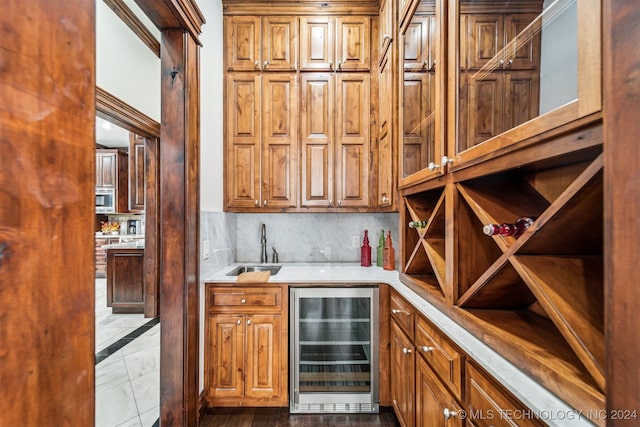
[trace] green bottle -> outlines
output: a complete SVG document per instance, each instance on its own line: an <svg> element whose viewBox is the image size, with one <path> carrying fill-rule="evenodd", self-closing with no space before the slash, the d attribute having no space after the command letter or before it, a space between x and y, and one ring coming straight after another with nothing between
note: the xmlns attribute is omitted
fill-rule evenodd
<svg viewBox="0 0 640 427"><path fill-rule="evenodd" d="M376 264L379 267L383 267L383 254L385 243L385 239L384 230L381 230L380 238L379 239L379 243L377 247L377 251Z"/></svg>

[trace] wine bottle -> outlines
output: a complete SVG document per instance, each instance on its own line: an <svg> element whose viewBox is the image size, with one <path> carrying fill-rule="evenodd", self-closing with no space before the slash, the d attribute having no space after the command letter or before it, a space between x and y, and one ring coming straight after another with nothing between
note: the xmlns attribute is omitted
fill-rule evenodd
<svg viewBox="0 0 640 427"><path fill-rule="evenodd" d="M381 229L380 233L379 241L377 249L377 254L376 265L379 267L383 267L383 256L384 252L385 240L384 229Z"/></svg>
<svg viewBox="0 0 640 427"><path fill-rule="evenodd" d="M522 217L517 219L514 223L492 224L488 224L483 227L484 234L492 236L495 235L509 236L518 237L535 222L535 217Z"/></svg>
<svg viewBox="0 0 640 427"><path fill-rule="evenodd" d="M364 230L364 235L363 244L361 247L361 266L366 267L370 267L371 265L371 248L369 244L368 234L368 230Z"/></svg>
<svg viewBox="0 0 640 427"><path fill-rule="evenodd" d="M427 226L428 221L424 220L425 221L410 221L408 224L409 228L419 229Z"/></svg>
<svg viewBox="0 0 640 427"><path fill-rule="evenodd" d="M383 270L395 270L395 251L392 245L391 231L389 229L385 244L383 256Z"/></svg>

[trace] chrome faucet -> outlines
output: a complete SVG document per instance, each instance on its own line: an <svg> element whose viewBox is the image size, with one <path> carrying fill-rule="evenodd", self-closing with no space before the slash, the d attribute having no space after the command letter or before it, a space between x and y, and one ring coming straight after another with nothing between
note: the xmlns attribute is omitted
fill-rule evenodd
<svg viewBox="0 0 640 427"><path fill-rule="evenodd" d="M267 242L266 237L266 228L265 224L262 224L261 229L261 257L260 262L263 263L267 263L268 261L268 257L266 243Z"/></svg>

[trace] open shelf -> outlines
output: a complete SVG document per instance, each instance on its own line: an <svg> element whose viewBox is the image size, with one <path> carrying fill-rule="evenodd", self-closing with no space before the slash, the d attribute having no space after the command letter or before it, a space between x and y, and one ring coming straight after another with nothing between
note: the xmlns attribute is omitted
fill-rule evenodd
<svg viewBox="0 0 640 427"><path fill-rule="evenodd" d="M413 229L405 226L401 231L404 235L403 254L404 260L401 277L411 277L411 283L415 286L422 288L431 294L441 298L445 298L445 274L446 270L445 241L445 194L442 188L410 195L404 197L405 212L407 221L427 221L426 227Z"/></svg>
<svg viewBox="0 0 640 427"><path fill-rule="evenodd" d="M464 311L483 332L483 340L493 347L502 350L516 347L521 351L515 356L521 363L525 357L524 366L546 386L555 389L560 397L579 408L585 410L604 407L604 396L591 376L562 335L550 320L529 310L498 310L473 309ZM503 354L515 354L508 351Z"/></svg>
<svg viewBox="0 0 640 427"><path fill-rule="evenodd" d="M564 257L558 256L538 256L522 255L513 257L512 262L533 291L537 299L603 391L605 386L604 312L603 269L603 260L601 256Z"/></svg>
<svg viewBox="0 0 640 427"><path fill-rule="evenodd" d="M498 267L492 266L484 275L459 298L457 305L464 308L489 308L512 309L520 309L527 308L536 301L536 298L522 278L514 268L509 264L500 259L496 262L501 265Z"/></svg>

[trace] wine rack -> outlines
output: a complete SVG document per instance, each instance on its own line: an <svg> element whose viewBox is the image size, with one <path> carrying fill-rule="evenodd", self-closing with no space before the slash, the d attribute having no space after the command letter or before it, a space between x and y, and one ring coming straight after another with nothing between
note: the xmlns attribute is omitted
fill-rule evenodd
<svg viewBox="0 0 640 427"><path fill-rule="evenodd" d="M604 408L605 370L603 248L603 155L596 151L585 159L567 155L552 162L542 160L520 168L459 181L452 175L444 188L404 195L404 221L429 219L427 227L420 229L403 228L406 244L412 249L404 252L402 281L414 288L429 289L432 301L449 310L454 318L576 408ZM508 223L525 216L535 218L534 223L519 236L486 236L482 230L484 224Z"/></svg>

